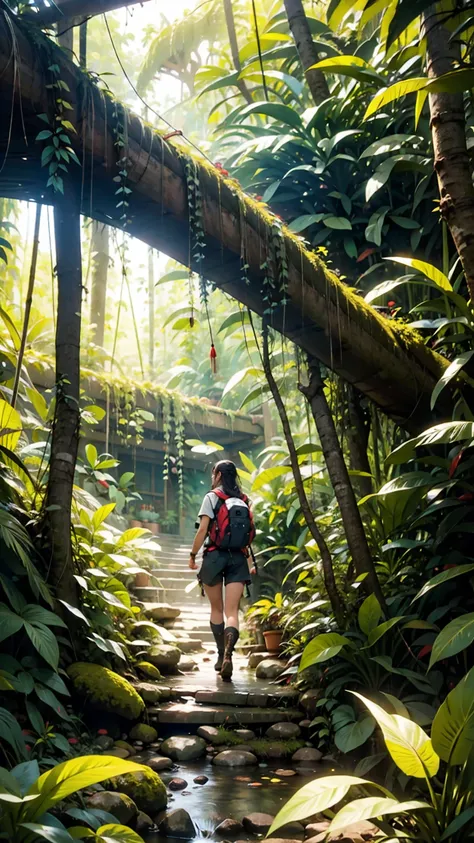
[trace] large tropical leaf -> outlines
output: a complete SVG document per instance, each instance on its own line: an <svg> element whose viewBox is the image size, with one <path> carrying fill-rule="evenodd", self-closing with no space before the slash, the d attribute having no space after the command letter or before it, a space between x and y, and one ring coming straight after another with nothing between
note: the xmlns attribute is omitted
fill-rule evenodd
<svg viewBox="0 0 474 843"><path fill-rule="evenodd" d="M367 780L354 776L339 775L316 779L300 788L290 799L279 812L269 830L268 836L272 836L274 831L288 823L301 820L332 807L342 800L352 786L368 784Z"/></svg>
<svg viewBox="0 0 474 843"><path fill-rule="evenodd" d="M434 751L430 739L423 729L415 723L399 715L391 715L378 705L356 692L351 692L364 703L381 728L388 751L397 765L405 775L417 778L433 777L437 773L439 766L439 758Z"/></svg>
<svg viewBox="0 0 474 843"><path fill-rule="evenodd" d="M428 81L426 76L421 78L415 78L399 82L377 93L371 101L364 115L364 120L376 113L380 109L392 102L408 94L416 92L425 88Z"/></svg>
<svg viewBox="0 0 474 843"><path fill-rule="evenodd" d="M396 256L388 258L387 259L416 270L424 275L429 279L434 282L439 289L446 291L453 291L452 285L446 275L431 264L414 258Z"/></svg>
<svg viewBox="0 0 474 843"><path fill-rule="evenodd" d="M456 655L471 645L474 640L474 613L468 613L452 620L438 635L433 645L430 662L430 669L435 664L441 660Z"/></svg>
<svg viewBox="0 0 474 843"><path fill-rule="evenodd" d="M271 117L285 124L298 129L302 128L303 126L299 113L293 109L281 103L261 101L253 103L240 110L239 119L248 116L256 114L267 117Z"/></svg>
<svg viewBox="0 0 474 843"><path fill-rule="evenodd" d="M358 614L358 621L360 629L368 636L377 625L382 615L382 610L379 602L377 598L374 594L370 594L360 606Z"/></svg>
<svg viewBox="0 0 474 843"><path fill-rule="evenodd" d="M474 571L474 563L469 564L460 565L441 572L426 582L412 601L418 600L434 588L457 577Z"/></svg>
<svg viewBox="0 0 474 843"><path fill-rule="evenodd" d="M470 359L474 353L474 350L469 350L464 352L454 359L450 364L436 384L432 392L430 405L432 410L433 410L437 400L442 391L445 387L463 368Z"/></svg>
<svg viewBox="0 0 474 843"><path fill-rule="evenodd" d="M337 633L325 633L317 636L308 643L303 652L299 667L300 672L313 665L323 663L338 654L345 645L350 645L349 639Z"/></svg>
<svg viewBox="0 0 474 843"><path fill-rule="evenodd" d="M415 438L411 439L394 449L386 459L387 464L400 464L406 462L415 456L416 448L424 446L427 447L472 439L474 439L474 422L455 421L453 422L445 422L431 427Z"/></svg>
<svg viewBox="0 0 474 843"><path fill-rule="evenodd" d="M438 710L432 725L431 736L434 749L443 761L452 765L462 765L468 758L474 742L474 667L468 673L448 695Z"/></svg>
<svg viewBox="0 0 474 843"><path fill-rule="evenodd" d="M332 834L356 823L382 816L407 813L417 810L428 809L432 808L429 804L417 801L405 802L400 802L396 799L379 797L368 797L355 800L344 806L336 815L332 821L328 831Z"/></svg>
<svg viewBox="0 0 474 843"><path fill-rule="evenodd" d="M52 769L42 774L29 791L29 795L36 795L37 799L28 806L28 820L34 820L71 794L107 779L128 773L146 771L147 768L130 761L108 756L90 755L69 760L57 765Z"/></svg>

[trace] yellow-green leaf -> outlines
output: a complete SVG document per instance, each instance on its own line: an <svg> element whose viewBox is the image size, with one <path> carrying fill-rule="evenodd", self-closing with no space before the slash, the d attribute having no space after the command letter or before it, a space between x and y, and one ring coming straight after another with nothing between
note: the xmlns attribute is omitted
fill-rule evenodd
<svg viewBox="0 0 474 843"><path fill-rule="evenodd" d="M404 803L392 798L374 797L368 797L357 799L346 805L338 812L331 823L329 830L331 834L356 823L382 816L397 814L423 809L430 809L431 806L426 803L413 801Z"/></svg>
<svg viewBox="0 0 474 843"><path fill-rule="evenodd" d="M397 765L405 775L420 778L432 777L437 773L439 766L439 757L434 751L430 739L423 729L415 723L399 715L391 715L384 711L380 706L356 692L351 692L362 701L376 720L381 728L388 751Z"/></svg>
<svg viewBox="0 0 474 843"><path fill-rule="evenodd" d="M397 256L388 258L387 259L414 269L425 275L429 279L434 282L439 289L452 292L453 288L449 280L446 275L431 264L417 259Z"/></svg>
<svg viewBox="0 0 474 843"><path fill-rule="evenodd" d="M316 779L305 785L295 793L279 812L269 830L268 834L271 838L274 831L290 822L301 820L325 810L335 805L345 797L351 786L368 784L367 780L354 776L338 775Z"/></svg>
<svg viewBox="0 0 474 843"><path fill-rule="evenodd" d="M95 530L97 530L115 508L116 504L115 502L100 506L93 514L92 517L92 524Z"/></svg>
<svg viewBox="0 0 474 843"><path fill-rule="evenodd" d="M22 428L22 424L20 414L5 401L0 398L0 444L4 447L10 450L14 450L19 440Z"/></svg>
<svg viewBox="0 0 474 843"><path fill-rule="evenodd" d="M415 78L397 83L377 93L370 103L364 115L364 121L386 105L410 93L414 93L425 88L428 81L427 77Z"/></svg>
<svg viewBox="0 0 474 843"><path fill-rule="evenodd" d="M442 760L451 765L462 765L468 758L474 742L474 667L468 673L448 695L438 710L432 724L432 737L433 747Z"/></svg>

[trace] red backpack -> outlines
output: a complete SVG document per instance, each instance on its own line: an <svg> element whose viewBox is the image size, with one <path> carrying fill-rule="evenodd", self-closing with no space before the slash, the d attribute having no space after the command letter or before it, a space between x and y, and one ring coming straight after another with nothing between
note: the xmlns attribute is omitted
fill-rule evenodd
<svg viewBox="0 0 474 843"><path fill-rule="evenodd" d="M208 550L220 549L231 550L242 550L249 547L255 536L255 530L253 518L248 499L244 494L241 498L227 495L220 489L212 490L219 499L214 510L214 514L209 533L209 543Z"/></svg>

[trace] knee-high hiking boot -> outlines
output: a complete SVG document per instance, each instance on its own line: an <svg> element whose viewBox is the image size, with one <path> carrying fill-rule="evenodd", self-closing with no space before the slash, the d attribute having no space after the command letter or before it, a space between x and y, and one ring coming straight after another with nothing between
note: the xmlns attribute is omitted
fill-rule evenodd
<svg viewBox="0 0 474 843"><path fill-rule="evenodd" d="M210 625L213 636L215 640L218 654L218 657L214 667L217 672L220 672L223 663L225 646L224 635L225 626L223 622L219 624L215 624L211 622Z"/></svg>
<svg viewBox="0 0 474 843"><path fill-rule="evenodd" d="M235 646L239 637L239 630L234 627L229 627L225 629L224 636L225 645L223 661L221 671L220 671L222 679L226 680L230 680L232 676L233 670L232 657Z"/></svg>

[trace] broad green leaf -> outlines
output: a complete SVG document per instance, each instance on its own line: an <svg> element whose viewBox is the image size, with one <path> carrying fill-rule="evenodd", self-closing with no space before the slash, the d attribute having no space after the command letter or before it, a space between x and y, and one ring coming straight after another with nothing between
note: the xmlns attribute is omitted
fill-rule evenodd
<svg viewBox="0 0 474 843"><path fill-rule="evenodd" d="M369 145L360 155L360 159L371 158L379 155L396 152L405 144L411 149L416 142L419 143L422 139L412 134L393 134L378 139Z"/></svg>
<svg viewBox="0 0 474 843"><path fill-rule="evenodd" d="M167 273L161 277L155 285L156 286L172 281L179 280L187 280L189 277L189 271L184 268L179 270L173 270Z"/></svg>
<svg viewBox="0 0 474 843"><path fill-rule="evenodd" d="M0 604L0 642L4 640L17 632L22 628L24 623L22 617L9 609L5 604Z"/></svg>
<svg viewBox="0 0 474 843"><path fill-rule="evenodd" d="M31 832L34 836L33 838L28 837L28 839L38 840L40 838L47 841L50 843L70 843L71 839L70 835L67 830L43 824L25 822L19 824L19 827Z"/></svg>
<svg viewBox="0 0 474 843"><path fill-rule="evenodd" d="M374 594L370 594L363 602L359 609L358 616L358 621L360 629L368 636L377 625L382 615L382 610L379 602L377 598Z"/></svg>
<svg viewBox="0 0 474 843"><path fill-rule="evenodd" d="M371 101L364 115L364 121L374 114L380 109L392 102L408 94L416 92L425 88L428 81L426 76L421 78L415 78L399 82L377 93Z"/></svg>
<svg viewBox="0 0 474 843"><path fill-rule="evenodd" d="M45 704L52 708L56 715L58 715L66 720L70 719L68 714L63 705L56 696L53 691L40 685L35 685L35 692L40 700Z"/></svg>
<svg viewBox="0 0 474 843"><path fill-rule="evenodd" d="M53 807L59 802L77 791L87 788L104 780L117 776L135 772L146 772L147 768L128 760L102 755L90 755L69 760L57 765L52 769L42 774L30 789L29 794L37 796L36 802L28 807L28 820L34 820Z"/></svg>
<svg viewBox="0 0 474 843"><path fill-rule="evenodd" d="M36 623L45 624L51 626L58 626L66 628L66 625L58 615L38 605L30 604L25 606L21 612L23 619L33 624L38 624Z"/></svg>
<svg viewBox="0 0 474 843"><path fill-rule="evenodd" d="M386 459L386 464L400 464L405 462L414 457L417 447L429 447L434 445L452 443L474 438L474 422L445 422L434 426L426 430L416 438L411 439L394 449Z"/></svg>
<svg viewBox="0 0 474 843"><path fill-rule="evenodd" d="M337 230L352 230L352 225L349 219L342 217L331 216L327 216L323 218L323 223L326 227Z"/></svg>
<svg viewBox="0 0 474 843"><path fill-rule="evenodd" d="M439 92L458 93L470 90L474 87L474 71L471 69L460 69L449 72L429 81L426 87L428 92Z"/></svg>
<svg viewBox="0 0 474 843"><path fill-rule="evenodd" d="M388 751L397 765L405 775L420 778L431 777L437 774L439 766L439 758L434 751L429 737L416 723L398 715L390 715L379 706L356 692L350 691L364 703L381 728Z"/></svg>
<svg viewBox="0 0 474 843"><path fill-rule="evenodd" d="M256 491L268 484L278 477L287 474L291 469L287 466L274 466L274 467L266 469L259 473L252 485L252 492Z"/></svg>
<svg viewBox="0 0 474 843"><path fill-rule="evenodd" d="M389 180L394 170L413 170L422 172L426 172L427 166L425 162L420 156L415 154L403 153L391 157L380 163L373 174L366 183L366 189L365 194L366 202L369 202L372 198Z"/></svg>
<svg viewBox="0 0 474 843"><path fill-rule="evenodd" d="M464 352L453 360L438 381L433 390L430 405L432 411L440 394L444 388L460 371L471 358L474 353L474 350L469 350Z"/></svg>
<svg viewBox="0 0 474 843"><path fill-rule="evenodd" d="M372 629L369 634L367 644L363 649L370 648L391 629L395 626L402 620L404 616L397 616L399 617L392 618L381 624Z"/></svg>
<svg viewBox="0 0 474 843"><path fill-rule="evenodd" d="M453 291L453 288L449 280L446 275L431 264L417 259L397 256L387 258L385 259L398 263L416 270L424 275L429 279L434 282L439 289L446 291Z"/></svg>
<svg viewBox="0 0 474 843"><path fill-rule="evenodd" d="M85 447L85 454L90 466L94 468L98 460L98 455L97 448L92 443L88 443Z"/></svg>
<svg viewBox="0 0 474 843"><path fill-rule="evenodd" d="M337 633L325 633L317 636L308 643L303 652L298 671L298 673L313 665L322 663L337 655L344 646L350 644L349 639Z"/></svg>
<svg viewBox="0 0 474 843"><path fill-rule="evenodd" d="M241 110L239 115L239 119L256 114L271 117L294 128L301 129L302 125L301 119L298 112L290 107L280 103L262 101L250 104Z"/></svg>
<svg viewBox="0 0 474 843"><path fill-rule="evenodd" d="M451 765L463 765L468 758L474 742L474 667L468 673L448 695L436 713L432 726L431 735L433 747L442 760Z"/></svg>
<svg viewBox="0 0 474 843"><path fill-rule="evenodd" d="M344 798L352 786L368 784L367 780L354 776L335 775L317 779L305 785L296 792L278 813L270 828L267 836L271 837L274 831L288 823L304 819L334 806Z"/></svg>
<svg viewBox="0 0 474 843"><path fill-rule="evenodd" d="M48 414L48 406L46 401L44 397L36 388L26 387L26 393L35 410L39 416L42 421L46 421Z"/></svg>
<svg viewBox="0 0 474 843"><path fill-rule="evenodd" d="M18 760L27 760L27 752L25 748L25 743L20 726L18 722L11 712L4 708L0 708L0 740L5 741L12 747Z"/></svg>
<svg viewBox="0 0 474 843"><path fill-rule="evenodd" d="M410 802L400 802L396 799L377 797L367 797L355 800L344 806L336 815L332 821L330 826L328 832L332 834L356 823L383 816L396 814L396 815L423 809L432 809L428 803L414 801Z"/></svg>
<svg viewBox="0 0 474 843"><path fill-rule="evenodd" d="M237 372L230 378L223 390L222 397L223 397L227 394L245 378L249 376L258 377L262 377L263 371L254 367L248 367Z"/></svg>
<svg viewBox="0 0 474 843"><path fill-rule="evenodd" d="M142 837L141 837L134 831L126 826L114 823L101 826L96 832L101 842L102 843L143 843Z"/></svg>
<svg viewBox="0 0 474 843"><path fill-rule="evenodd" d="M446 840L454 839L455 834L468 822L474 817L474 806L471 806L463 811L451 822L445 830L440 838L440 843Z"/></svg>
<svg viewBox="0 0 474 843"><path fill-rule="evenodd" d="M347 753L352 751L365 743L373 732L375 727L375 722L372 717L367 716L348 724L337 730L335 736L335 746L342 752Z"/></svg>
<svg viewBox="0 0 474 843"><path fill-rule="evenodd" d="M0 444L9 450L14 451L21 435L22 425L20 414L5 401L0 398Z"/></svg>
<svg viewBox="0 0 474 843"><path fill-rule="evenodd" d="M474 613L468 613L454 619L441 631L435 640L432 651L429 668L431 669L438 661L456 655L460 652L468 647L474 640Z"/></svg>
<svg viewBox="0 0 474 843"><path fill-rule="evenodd" d="M310 226L316 223L320 223L323 219L325 215L324 213L320 213L316 214L307 214L299 216L290 223L289 228L292 231L298 233L304 230Z"/></svg>
<svg viewBox="0 0 474 843"><path fill-rule="evenodd" d="M57 669L59 660L59 649L56 637L49 628L43 625L38 626L25 622L24 625L25 631L33 644L35 648L42 657L53 669Z"/></svg>
<svg viewBox="0 0 474 843"><path fill-rule="evenodd" d="M385 495L408 491L419 488L427 487L433 485L433 477L429 472L413 471L412 472L396 477L383 485L375 495L379 497Z"/></svg>
<svg viewBox="0 0 474 843"><path fill-rule="evenodd" d="M233 313L225 319L219 327L218 334L230 327L237 325L241 327L242 325L249 324L250 320L249 315L247 311L242 309Z"/></svg>
<svg viewBox="0 0 474 843"><path fill-rule="evenodd" d="M414 127L417 128L426 100L428 96L428 90L422 89L417 92L415 106Z"/></svg>
<svg viewBox="0 0 474 843"><path fill-rule="evenodd" d="M474 571L474 564L466 564L464 565L460 565L441 572L424 584L423 586L415 597L412 602L419 599L431 590L441 584L459 576Z"/></svg>
<svg viewBox="0 0 474 843"><path fill-rule="evenodd" d="M318 70L350 77L362 81L376 81L379 85L384 84L383 79L367 62L358 56L339 55L324 59L311 66L309 69L318 69Z"/></svg>

